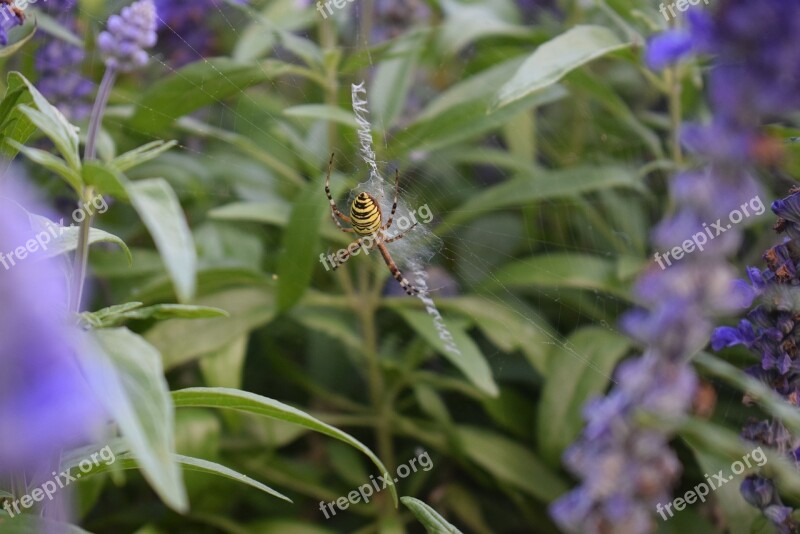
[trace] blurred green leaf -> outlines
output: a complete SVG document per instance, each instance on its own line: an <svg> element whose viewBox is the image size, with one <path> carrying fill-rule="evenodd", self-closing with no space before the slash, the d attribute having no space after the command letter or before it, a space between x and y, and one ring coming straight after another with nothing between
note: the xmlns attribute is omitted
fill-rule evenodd
<svg viewBox="0 0 800 534"><path fill-rule="evenodd" d="M572 71L595 59L616 51L629 47L631 43L624 43L613 31L601 26L579 25L542 45L521 65L515 76L499 89L494 103L494 107L502 107L533 93L551 86Z"/></svg>
<svg viewBox="0 0 800 534"><path fill-rule="evenodd" d="M250 86L263 82L269 78L260 66L249 63L241 63L225 58L211 58L189 64L168 77L156 82L147 89L136 104L133 116L130 120L130 127L143 134L157 134L163 132L177 119L208 105L239 94Z"/></svg>
<svg viewBox="0 0 800 534"><path fill-rule="evenodd" d="M515 261L500 269L478 288L479 291L495 291L499 288L518 288L534 292L539 288L575 288L587 290L601 291L628 300L632 299L628 289L617 277L618 268L615 261L592 255L567 253L554 253L545 255L539 255Z"/></svg>
<svg viewBox="0 0 800 534"><path fill-rule="evenodd" d="M392 58L379 63L376 67L366 98L370 105L369 108L374 120L374 127L380 130L385 131L395 124L406 105L409 90L414 82L413 76L426 32L415 32L405 36L394 44L391 49Z"/></svg>
<svg viewBox="0 0 800 534"><path fill-rule="evenodd" d="M319 255L322 251L319 246L319 229L324 215L329 209L323 187L315 182L309 182L304 192L298 195L293 205L287 227L282 238L282 247L278 262L278 289L277 302L279 311L285 311L299 301L310 285L312 275Z"/></svg>
<svg viewBox="0 0 800 534"><path fill-rule="evenodd" d="M221 292L197 299L194 305L222 309L229 313L230 317L187 321L179 319L173 319L161 322L146 332L145 338L161 350L164 360L164 367L168 369L184 363L195 357L221 349L251 330L270 321L275 315L274 299L271 292L254 288L240 288Z"/></svg>
<svg viewBox="0 0 800 534"><path fill-rule="evenodd" d="M155 178L128 183L128 195L134 207L152 236L173 282L178 299L182 302L188 302L192 297L196 289L197 265L196 251L191 232L187 223L180 203L169 183L160 178Z"/></svg>
<svg viewBox="0 0 800 534"><path fill-rule="evenodd" d="M639 190L643 187L635 171L627 167L594 165L594 166L578 167L552 171L537 170L523 174L474 195L466 202L453 211L441 224L439 234L451 232L466 222L489 212L504 208L526 206L538 201L573 196L615 187Z"/></svg>
<svg viewBox="0 0 800 534"><path fill-rule="evenodd" d="M443 518L432 508L423 502L412 497L405 496L400 499L402 503L406 505L425 528L428 534L461 534L461 531L449 523Z"/></svg>
<svg viewBox="0 0 800 534"><path fill-rule="evenodd" d="M349 127L356 128L358 127L355 116L352 112L335 106L316 104L307 104L305 105L294 106L284 110L284 114L290 117L307 118L332 122L342 124Z"/></svg>
<svg viewBox="0 0 800 534"><path fill-rule="evenodd" d="M90 533L74 525L47 520L30 514L16 515L12 517L4 511L0 511L0 530L5 534L29 534L39 532L57 532L60 534L90 534Z"/></svg>
<svg viewBox="0 0 800 534"><path fill-rule="evenodd" d="M491 369L480 349L457 321L449 320L443 321L452 336L453 342L447 345L441 338L433 318L427 313L409 309L394 305L393 309L419 334L434 348L464 374L475 386L488 395L494 397L499 394L499 389L492 375ZM454 346L460 353L453 351Z"/></svg>
<svg viewBox="0 0 800 534"><path fill-rule="evenodd" d="M459 427L459 435L465 452L472 462L483 468L500 482L521 490L540 501L549 502L567 491L568 486L537 457L531 452L530 448L485 429L476 427Z"/></svg>
<svg viewBox="0 0 800 534"><path fill-rule="evenodd" d="M383 474L387 472L386 468L370 449L348 434L316 419L304 412L278 401L248 392L224 388L189 388L173 392L173 398L177 407L203 407L232 409L256 414L293 423L340 440L356 448L366 455ZM396 489L392 484L389 488L396 506L398 497Z"/></svg>
<svg viewBox="0 0 800 534"><path fill-rule="evenodd" d="M64 160L43 150L28 147L10 138L5 141L17 151L21 153L31 161L36 164L41 166L48 170L57 174L62 177L69 186L79 195L82 190L83 182L81 173L69 167Z"/></svg>
<svg viewBox="0 0 800 534"><path fill-rule="evenodd" d="M174 416L173 405L162 369L161 358L157 350L140 336L124 328L94 330L92 335L96 349L80 355L84 376L118 426L145 477L164 502L176 511L188 510L188 501L180 472L174 458Z"/></svg>
<svg viewBox="0 0 800 534"><path fill-rule="evenodd" d="M177 141L168 141L158 140L146 144L118 156L108 164L120 172L124 172L153 159L177 145Z"/></svg>

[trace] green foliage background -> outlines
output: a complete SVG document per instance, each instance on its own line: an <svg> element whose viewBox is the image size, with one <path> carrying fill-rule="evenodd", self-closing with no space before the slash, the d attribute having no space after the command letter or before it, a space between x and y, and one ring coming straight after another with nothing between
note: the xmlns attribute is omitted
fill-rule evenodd
<svg viewBox="0 0 800 534"><path fill-rule="evenodd" d="M693 164L673 141L683 119L704 117L702 64L689 63L660 75L642 66L643 44L666 25L650 0L565 1L527 25L512 1L429 1L433 17L373 46L365 43L378 20L357 17L350 6L325 20L291 0L269 0L231 9L229 25L213 12L207 24L220 28L226 56L202 58L177 71L158 56L144 72L119 79L106 115L97 162L80 162L79 137L35 90L30 41L4 49L5 98L0 106L0 138L7 156L17 156L51 197L77 198L97 190L114 200L108 212L95 220L90 259L92 300L84 319L103 352L118 462L78 484L76 521L90 532L368 533L429 532L556 532L546 507L575 483L562 469L559 457L582 429L581 409L587 400L606 391L617 362L636 353L636 345L617 330L618 316L632 305L631 283L650 267L649 231L669 207L664 181L673 171ZM445 244L430 265L433 297L463 354L458 358L445 351L420 300L398 295L388 271L376 255L356 257L334 274L323 269L317 258L348 243L330 220L323 187L328 157L338 154L333 189L343 208L348 191L365 178L350 101L350 84L367 80L376 149L386 176L400 168L405 202L428 203L436 217L430 228ZM718 406L710 417L651 424L675 426L686 488L742 454L736 433L744 417L738 390L754 387L726 361L701 353L697 367L718 392ZM759 521L732 484L705 506L693 506L661 526L664 532L708 532L715 514L733 532L749 532ZM326 521L319 507L426 450L435 466L398 482L399 508L389 490ZM741 260L751 262L771 239L766 218L751 223ZM80 5L88 42L111 6L91 0ZM785 492L796 496L800 478L775 460ZM767 410L797 419L764 393ZM77 234L66 235L62 252L76 250ZM32 516L10 522L15 528L35 528ZM86 71L99 80L99 61Z"/></svg>

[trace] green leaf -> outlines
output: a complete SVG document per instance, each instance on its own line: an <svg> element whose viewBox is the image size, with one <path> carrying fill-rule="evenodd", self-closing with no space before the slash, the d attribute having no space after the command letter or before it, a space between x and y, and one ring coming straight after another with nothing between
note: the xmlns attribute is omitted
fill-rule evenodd
<svg viewBox="0 0 800 534"><path fill-rule="evenodd" d="M488 0L466 3L449 0L442 0L441 5L446 15L446 19L440 30L439 41L446 54L454 55L465 46L485 37L495 36L516 37L522 38L531 36L531 30L525 27L513 24L499 15L498 3Z"/></svg>
<svg viewBox="0 0 800 534"><path fill-rule="evenodd" d="M68 166L64 160L43 150L28 147L12 139L8 138L5 143L7 143L34 163L43 167L48 170L57 174L62 177L65 181L76 193L81 194L83 187L83 181L80 173Z"/></svg>
<svg viewBox="0 0 800 534"><path fill-rule="evenodd" d="M24 81L24 77L18 73L13 72L8 75L7 82L8 86L3 99L0 103L0 141L12 140L23 143L36 131L36 127L19 111L19 105L32 102L32 97ZM0 155L11 161L18 153L10 144L3 141L0 145Z"/></svg>
<svg viewBox="0 0 800 534"><path fill-rule="evenodd" d="M243 334L225 346L203 356L200 361L200 367L206 384L213 387L241 388L242 384L244 365L248 347L249 335Z"/></svg>
<svg viewBox="0 0 800 534"><path fill-rule="evenodd" d="M291 107L284 110L284 114L291 117L307 118L332 122L342 124L349 127L358 128L358 124L356 120L355 115L351 112L335 106L315 104L309 104L307 105L300 105Z"/></svg>
<svg viewBox="0 0 800 534"><path fill-rule="evenodd" d="M623 42L610 30L601 26L579 25L542 45L522 64L516 74L498 91L494 103L494 107L502 107L554 84L572 71L597 58L618 50L630 47L630 43Z"/></svg>
<svg viewBox="0 0 800 534"><path fill-rule="evenodd" d="M84 44L82 39L76 35L68 28L61 24L57 19L52 17L47 13L42 10L38 10L36 14L36 22L40 25L41 31L80 49L84 49Z"/></svg>
<svg viewBox="0 0 800 534"><path fill-rule="evenodd" d="M76 226L62 226L44 217L34 214L29 214L33 226L38 230L38 235L47 234L53 237L42 251L43 257L49 258L76 250L80 232L80 228ZM89 234L89 245L104 242L112 243L119 246L126 254L129 265L133 260L130 250L122 239L112 234L92 227Z"/></svg>
<svg viewBox="0 0 800 534"><path fill-rule="evenodd" d="M127 189L129 185L127 178L120 172L104 163L97 161L88 161L84 163L82 171L82 182L95 188L101 194L111 196L117 199L124 200L129 200Z"/></svg>
<svg viewBox="0 0 800 534"><path fill-rule="evenodd" d="M748 398L759 405L763 410L779 420L796 435L800 435L800 413L795 405L789 403L763 382L744 373L740 369L721 359L706 352L700 352L694 357L693 361L699 368L747 394Z"/></svg>
<svg viewBox="0 0 800 534"><path fill-rule="evenodd" d="M329 436L349 444L365 454L382 473L386 473L387 469L370 449L350 435L311 416L300 410L275 400L244 391L224 388L189 388L173 392L173 399L177 407L203 407L232 409L265 416L282 421L286 421ZM389 488L396 506L398 497L396 489L392 484Z"/></svg>
<svg viewBox="0 0 800 534"><path fill-rule="evenodd" d="M305 190L296 197L287 227L283 234L281 251L278 261L278 290L277 301L279 311L285 311L300 300L310 284L313 272L321 252L319 244L319 230L324 214L329 210L323 187L315 182L309 182Z"/></svg>
<svg viewBox="0 0 800 534"><path fill-rule="evenodd" d="M106 328L120 325L130 320L144 320L153 319L157 320L176 319L204 319L229 316L228 312L218 308L202 306L171 304L162 304L146 307L140 307L141 303L131 303L113 308L120 308L113 311L107 308L94 314L87 314L95 320L99 327ZM138 304L138 306L130 306L133 304Z"/></svg>
<svg viewBox="0 0 800 534"><path fill-rule="evenodd" d="M164 502L176 511L182 512L188 510L188 502L180 471L175 461L174 424L174 408L162 370L161 358L157 350L140 336L124 328L96 330L92 332L96 349L79 357L90 385L115 421L148 481Z"/></svg>
<svg viewBox="0 0 800 534"><path fill-rule="evenodd" d="M30 41L35 34L37 30L37 24L35 23L30 27L30 31L23 37L17 41L6 46L0 47L0 58L10 57L12 55L22 48L29 41Z"/></svg>
<svg viewBox="0 0 800 534"><path fill-rule="evenodd" d="M595 191L615 187L642 190L642 183L633 169L616 166L601 166L577 167L554 171L535 170L530 173L525 173L474 195L466 202L453 211L441 224L438 233L449 232L459 228L466 222L493 211L506 208L527 206L535 202L553 198L570 197Z"/></svg>
<svg viewBox="0 0 800 534"><path fill-rule="evenodd" d="M588 400L603 393L611 379L613 369L629 350L631 344L629 339L613 331L595 327L585 327L573 332L564 343L552 347L547 378L541 396L537 420L538 424L539 449L543 457L553 465L559 466L562 453L579 434L583 427L582 408Z"/></svg>
<svg viewBox="0 0 800 534"><path fill-rule="evenodd" d="M588 290L598 290L628 300L632 299L628 289L618 278L618 268L616 262L602 257L583 254L561 253L539 255L515 261L501 268L479 287L479 291L495 292L499 289L513 287L530 291L539 288L574 288Z"/></svg>
<svg viewBox="0 0 800 534"><path fill-rule="evenodd" d="M378 64L375 70L372 83L368 91L366 98L370 105L370 110L375 121L375 128L386 131L393 125L405 107L409 90L413 82L415 68L422 48L424 32L414 32L405 36L392 46L391 53L393 58L385 60Z"/></svg>
<svg viewBox="0 0 800 534"><path fill-rule="evenodd" d="M425 503L412 497L406 496L400 498L402 503L406 505L425 528L428 534L461 534L461 531L449 523L443 518L432 508Z"/></svg>
<svg viewBox="0 0 800 534"><path fill-rule="evenodd" d="M57 532L60 534L90 534L90 533L74 525L47 520L31 514L16 515L12 517L4 511L0 511L0 530L5 534L29 534L39 532Z"/></svg>
<svg viewBox="0 0 800 534"><path fill-rule="evenodd" d="M78 128L68 122L58 109L51 105L32 83L19 73L13 72L9 76L9 88L13 87L10 79L14 78L15 85L20 84L24 85L31 97L31 102L18 104L18 110L34 125L53 142L59 152L66 161L68 166L77 172L82 168L79 153L79 145ZM23 143L25 139L14 138Z"/></svg>
<svg viewBox="0 0 800 534"><path fill-rule="evenodd" d="M482 428L460 427L458 433L465 452L471 461L484 469L499 481L522 491L543 502L550 502L568 490L568 486L525 446Z"/></svg>
<svg viewBox="0 0 800 534"><path fill-rule="evenodd" d="M78 469L80 462L90 457L91 453L96 452L98 448L94 446L90 446L71 451L64 457L61 468L74 474L81 473L77 476L82 478L110 471L135 469L139 468L136 457L128 451L126 440L117 439L111 441L106 445L112 453L112 458L103 462L93 461L90 470ZM285 501L292 502L289 498L273 489L243 474L211 461L179 454L172 454L172 461L186 471L191 471L212 474L246 484Z"/></svg>
<svg viewBox="0 0 800 534"><path fill-rule="evenodd" d="M275 306L272 292L256 288L251 287L234 289L196 299L195 305L223 309L231 315L225 318L201 319L190 321L173 319L159 323L145 333L145 338L162 352L166 370L184 363L195 357L221 349L251 330L268 322L275 316Z"/></svg>
<svg viewBox="0 0 800 534"><path fill-rule="evenodd" d="M491 369L485 357L478 346L467 333L462 323L450 320L443 321L452 336L453 341L450 345L442 340L433 317L427 313L409 309L395 305L394 310L419 334L435 349L455 366L477 387L486 394L495 398L499 393L499 389L492 375ZM459 353L454 351L452 347L456 347Z"/></svg>
<svg viewBox="0 0 800 534"><path fill-rule="evenodd" d="M156 158L163 153L177 145L177 141L168 141L158 140L146 144L135 149L118 156L108 164L120 172L123 172Z"/></svg>
<svg viewBox="0 0 800 534"><path fill-rule="evenodd" d="M188 302L195 292L196 284L197 256L191 232L178 199L170 185L161 177L128 183L128 195L134 207L152 236L173 282L178 300L182 302Z"/></svg>
<svg viewBox="0 0 800 534"><path fill-rule="evenodd" d="M264 70L258 65L247 63L239 63L226 58L214 58L206 60L194 62L176 72L175 74L159 81L146 90L135 106L136 110L130 121L130 128L144 134L156 134L164 131L177 119L205 106L239 94L247 88L265 81L268 77Z"/></svg>

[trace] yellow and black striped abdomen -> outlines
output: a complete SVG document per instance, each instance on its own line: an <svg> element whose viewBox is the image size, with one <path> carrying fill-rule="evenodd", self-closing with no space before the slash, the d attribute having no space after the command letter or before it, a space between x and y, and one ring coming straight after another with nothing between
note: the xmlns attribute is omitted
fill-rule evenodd
<svg viewBox="0 0 800 534"><path fill-rule="evenodd" d="M352 226L356 233L360 235L371 235L377 232L381 227L382 223L382 219L380 207L368 193L362 192L356 197L351 206L350 216L352 221Z"/></svg>

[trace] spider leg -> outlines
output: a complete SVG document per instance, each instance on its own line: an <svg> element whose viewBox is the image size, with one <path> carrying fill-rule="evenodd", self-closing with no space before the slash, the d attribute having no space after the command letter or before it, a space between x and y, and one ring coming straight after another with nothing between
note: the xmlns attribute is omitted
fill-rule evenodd
<svg viewBox="0 0 800 534"><path fill-rule="evenodd" d="M411 284L402 274L389 253L384 244L379 242L377 246L381 253L385 262L396 281L401 285L408 295L419 295L421 291Z"/></svg>
<svg viewBox="0 0 800 534"><path fill-rule="evenodd" d="M395 195L393 204L390 215L386 224L383 229L386 230L392 225L394 215L395 215L398 203L399 176L399 169L396 169L395 191Z"/></svg>
<svg viewBox="0 0 800 534"><path fill-rule="evenodd" d="M418 225L418 223L414 223L411 227L399 234L389 239L381 241L383 242L381 243L391 243L398 240L402 238L411 231L414 227Z"/></svg>
<svg viewBox="0 0 800 534"><path fill-rule="evenodd" d="M337 261L332 264L332 269L335 270L341 265L345 263L362 245L362 241L366 238L371 236L364 236L351 243L344 249L339 252L343 252L343 259L339 258L338 254L332 257ZM374 238L372 241L374 242Z"/></svg>
<svg viewBox="0 0 800 534"><path fill-rule="evenodd" d="M331 195L329 184L334 158L334 154L332 153L329 163L325 185L325 191L330 204L332 218L340 230L346 233L352 233L355 231L351 228L346 228L342 226L338 219L342 219L345 223L351 224L351 219L339 211L334 200Z"/></svg>

